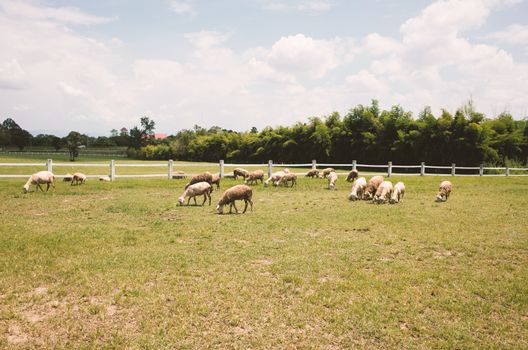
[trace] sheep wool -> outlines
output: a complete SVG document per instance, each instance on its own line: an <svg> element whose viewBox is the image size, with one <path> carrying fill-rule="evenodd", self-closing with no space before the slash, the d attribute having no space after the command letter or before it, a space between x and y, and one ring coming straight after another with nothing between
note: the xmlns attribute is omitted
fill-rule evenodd
<svg viewBox="0 0 528 350"><path fill-rule="evenodd" d="M234 206L235 212L238 213L238 210L235 204L235 200L244 200L245 205L243 213L247 212L248 202L251 206L251 211L253 210L252 193L252 188L244 184L242 185L237 185L230 188L225 191L219 201L216 208L219 214L223 214L223 207L228 204L230 205L230 209L229 213L231 213Z"/></svg>

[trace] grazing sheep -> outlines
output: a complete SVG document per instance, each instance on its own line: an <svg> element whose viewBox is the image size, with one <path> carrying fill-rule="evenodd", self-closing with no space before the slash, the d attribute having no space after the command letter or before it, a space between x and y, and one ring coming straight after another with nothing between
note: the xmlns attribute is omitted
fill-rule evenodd
<svg viewBox="0 0 528 350"><path fill-rule="evenodd" d="M405 186L403 182L398 182L394 187L393 192L391 198L389 202L390 204L394 204L398 203L403 199L405 192Z"/></svg>
<svg viewBox="0 0 528 350"><path fill-rule="evenodd" d="M190 181L190 182L186 184L185 189L187 189L190 185L201 182L206 182L210 184L212 184L213 177L211 173L207 172L193 176Z"/></svg>
<svg viewBox="0 0 528 350"><path fill-rule="evenodd" d="M439 191L437 194L436 198L436 202L443 202L447 201L452 189L452 184L451 182L446 180L447 181L442 181L439 187Z"/></svg>
<svg viewBox="0 0 528 350"><path fill-rule="evenodd" d="M335 189L336 182L338 177L337 173L336 173L333 171L328 174L328 189Z"/></svg>
<svg viewBox="0 0 528 350"><path fill-rule="evenodd" d="M220 184L221 178L219 174L213 174L212 176L212 180L211 185L214 184L216 184L216 188L218 189L220 188Z"/></svg>
<svg viewBox="0 0 528 350"><path fill-rule="evenodd" d="M288 186L288 182L291 182L291 187L292 187L297 184L296 183L297 179L297 175L293 173L286 173L277 181L278 183L278 185L285 185L286 187Z"/></svg>
<svg viewBox="0 0 528 350"><path fill-rule="evenodd" d="M46 171L41 171L31 175L26 183L23 187L24 194L25 193L29 192L29 190L30 185L36 185L36 188L40 189L43 193L44 192L41 186L39 185L43 184L47 184L47 188L46 191L48 191L50 186L50 185L54 188L55 188L54 181L54 175L52 172Z"/></svg>
<svg viewBox="0 0 528 350"><path fill-rule="evenodd" d="M364 200L368 200L372 199L378 188L380 184L384 181L384 177L380 175L378 175L373 177L368 181L367 186L364 192L363 197Z"/></svg>
<svg viewBox="0 0 528 350"><path fill-rule="evenodd" d="M383 181L379 186L373 199L374 203L382 204L387 202L391 197L393 191L393 187L392 182L388 181Z"/></svg>
<svg viewBox="0 0 528 350"><path fill-rule="evenodd" d="M278 184L278 182L286 173L290 173L288 169L284 169L284 170L273 173L264 183L265 188L266 187L268 186L270 182L275 186L279 185Z"/></svg>
<svg viewBox="0 0 528 350"><path fill-rule="evenodd" d="M69 173L68 172L65 176L64 174L63 181L64 182L68 182L72 181L72 179L73 175Z"/></svg>
<svg viewBox="0 0 528 350"><path fill-rule="evenodd" d="M349 182L353 182L359 176L359 172L355 169L353 169L348 175L346 181Z"/></svg>
<svg viewBox="0 0 528 350"><path fill-rule="evenodd" d="M99 176L99 181L111 182L109 181L111 181L110 177L106 176L101 176L100 178Z"/></svg>
<svg viewBox="0 0 528 350"><path fill-rule="evenodd" d="M354 201L362 198L367 185L366 179L364 177L360 177L354 182L352 186L352 190L348 198L350 200Z"/></svg>
<svg viewBox="0 0 528 350"><path fill-rule="evenodd" d="M326 178L331 172L335 172L335 169L333 168L326 168L324 169L323 169L320 175L321 178Z"/></svg>
<svg viewBox="0 0 528 350"><path fill-rule="evenodd" d="M212 185L207 182L199 182L188 186L183 193L178 199L179 204L182 205L187 197L188 199L187 205L189 205L190 199L193 198L195 205L197 205L196 196L203 195L204 199L201 205L203 206L208 197L209 200L209 205L211 205L211 198L210 194L212 191Z"/></svg>
<svg viewBox="0 0 528 350"><path fill-rule="evenodd" d="M74 173L72 177L72 180L70 185L73 185L74 183L77 185L85 183L87 179L87 177L85 174L81 173Z"/></svg>
<svg viewBox="0 0 528 350"><path fill-rule="evenodd" d="M258 180L260 180L262 184L264 181L264 171L260 170L256 170L251 172L250 172L246 178L245 183L248 184L258 184Z"/></svg>
<svg viewBox="0 0 528 350"><path fill-rule="evenodd" d="M308 171L306 175L306 177L314 178L315 176L315 178L319 177L319 170L315 169L311 169L313 170Z"/></svg>
<svg viewBox="0 0 528 350"><path fill-rule="evenodd" d="M239 175L240 176L244 178L244 181L249 174L249 171L245 170L247 169L240 168L236 168L233 170L233 174L235 181Z"/></svg>
<svg viewBox="0 0 528 350"><path fill-rule="evenodd" d="M223 207L228 204L230 205L230 209L229 213L231 213L234 206L236 213L238 213L238 209L237 209L235 204L235 200L244 200L245 206L243 213L245 213L248 206L248 201L251 205L251 212L253 208L252 195L252 188L244 184L242 185L237 185L230 188L225 191L219 201L216 208L219 214L223 214Z"/></svg>

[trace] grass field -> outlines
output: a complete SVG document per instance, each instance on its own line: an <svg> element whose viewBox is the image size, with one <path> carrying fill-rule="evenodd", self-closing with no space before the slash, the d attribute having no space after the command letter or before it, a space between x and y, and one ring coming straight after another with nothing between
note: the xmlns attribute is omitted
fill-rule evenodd
<svg viewBox="0 0 528 350"><path fill-rule="evenodd" d="M80 187L59 182L54 190L21 194L25 180L0 179L0 348L165 348L169 349L226 348L282 349L289 348L324 349L365 348L377 349L528 348L528 178L448 178L455 184L451 198L445 203L433 202L441 177L394 177L392 181L405 180L408 193L400 205L375 205L365 202L349 202L346 198L351 186L340 177L337 191L325 190L325 180L300 178L297 188L254 187L254 212L236 215L216 215L213 206L176 206L186 180L148 179L141 180L123 179L109 184L91 180ZM222 191L237 182L224 179L221 190L213 192L213 202L217 201Z"/></svg>

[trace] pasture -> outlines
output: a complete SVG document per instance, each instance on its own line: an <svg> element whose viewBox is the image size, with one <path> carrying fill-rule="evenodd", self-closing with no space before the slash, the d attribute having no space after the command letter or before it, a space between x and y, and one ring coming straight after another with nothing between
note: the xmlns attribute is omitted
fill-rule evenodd
<svg viewBox="0 0 528 350"><path fill-rule="evenodd" d="M224 189L243 181L223 178L220 190L213 191L213 206L177 206L177 197L182 193L185 180L150 179L123 179L110 183L91 179L82 187L58 181L54 190L21 194L25 179L0 179L0 348L174 348L185 349L208 348L303 348L326 349L357 348L385 349L394 348L528 348L528 178L498 177L494 178L446 177L455 185L450 199L444 203L433 202L441 177L393 177L391 182L404 181L408 190L401 205L380 205L346 200L351 186L340 177L335 191L326 190L326 180L300 178L295 188L253 186L254 211L236 215L215 215L214 207Z"/></svg>

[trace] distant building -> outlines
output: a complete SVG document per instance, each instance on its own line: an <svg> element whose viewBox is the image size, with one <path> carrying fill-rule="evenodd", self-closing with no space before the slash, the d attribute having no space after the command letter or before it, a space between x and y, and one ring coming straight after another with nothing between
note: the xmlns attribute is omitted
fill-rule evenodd
<svg viewBox="0 0 528 350"><path fill-rule="evenodd" d="M159 139L159 140L167 138L170 135L163 133L155 133L154 136L155 139Z"/></svg>

